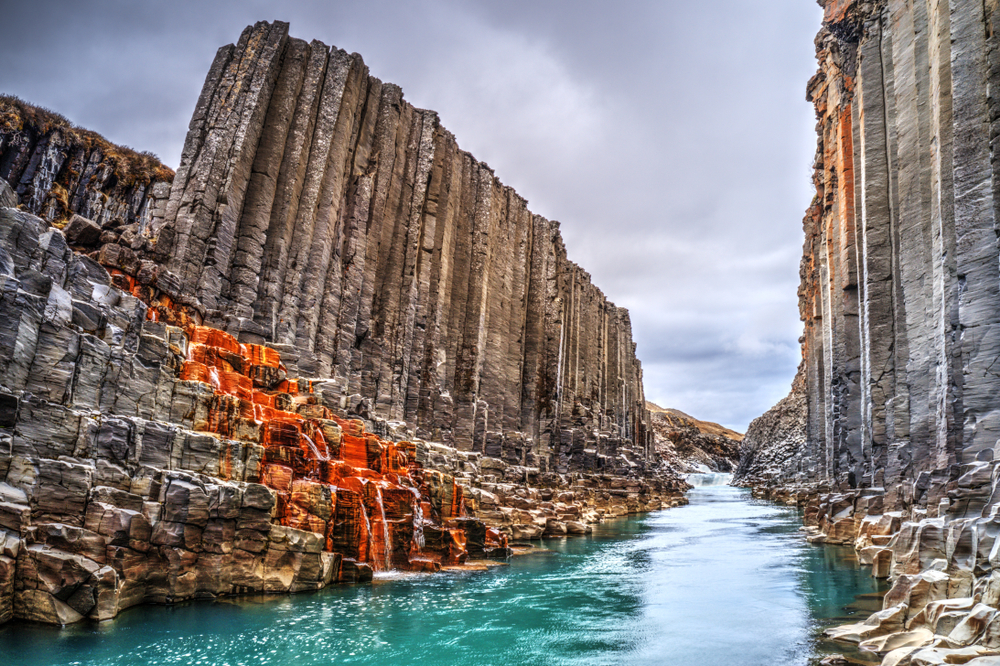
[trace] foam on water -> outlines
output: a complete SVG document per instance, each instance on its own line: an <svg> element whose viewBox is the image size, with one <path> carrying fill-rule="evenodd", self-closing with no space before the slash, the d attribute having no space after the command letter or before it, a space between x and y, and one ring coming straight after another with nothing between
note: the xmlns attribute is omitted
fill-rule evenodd
<svg viewBox="0 0 1000 666"><path fill-rule="evenodd" d="M733 474L727 473L705 472L707 473L694 473L685 475L685 480L693 486L697 487L720 486L729 485L733 478Z"/></svg>

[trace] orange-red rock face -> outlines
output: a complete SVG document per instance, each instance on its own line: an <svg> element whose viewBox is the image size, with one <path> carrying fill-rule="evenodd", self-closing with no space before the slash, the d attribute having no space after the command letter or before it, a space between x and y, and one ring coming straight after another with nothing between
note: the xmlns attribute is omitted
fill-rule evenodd
<svg viewBox="0 0 1000 666"><path fill-rule="evenodd" d="M239 343L232 335L211 327L191 325L187 329L187 348L179 379L207 384L214 391L204 419L197 422L195 429L262 445L265 453L259 481L278 492L277 518L282 525L325 535L325 549L377 571L393 568L427 570L432 562L445 565L462 563L467 558L465 529L448 524L467 517L460 488L451 475L422 468L412 457L413 447L409 442L389 442L365 431L363 421L342 419L317 402L310 382L286 377L275 383L273 378L286 375L278 352L263 346ZM486 548L506 548L506 536L483 527ZM149 309L149 318L157 319L162 311Z"/></svg>

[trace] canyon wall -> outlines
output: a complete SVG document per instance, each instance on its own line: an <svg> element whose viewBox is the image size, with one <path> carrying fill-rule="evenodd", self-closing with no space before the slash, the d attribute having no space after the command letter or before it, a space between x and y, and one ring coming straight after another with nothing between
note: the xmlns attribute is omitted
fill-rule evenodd
<svg viewBox="0 0 1000 666"><path fill-rule="evenodd" d="M655 448L660 458L669 463L672 468L684 474L715 473L726 473L734 471L740 460L739 451L743 436L716 423L702 421L675 409L666 409L647 401L646 406L650 411Z"/></svg>
<svg viewBox="0 0 1000 666"><path fill-rule="evenodd" d="M1000 256L996 240L1000 177L996 138L1000 132L1000 100L989 90L1000 69L1000 36L993 30L999 17L996 2L880 1L826 0L822 30L816 40L819 70L808 86L808 98L815 104L819 142L814 168L816 196L804 220L805 242L801 267L800 310L805 326L803 350L807 404L806 442L793 476L796 480L827 483L836 488L884 488L890 505L948 509L948 497L965 464L993 461L1000 432Z"/></svg>
<svg viewBox="0 0 1000 666"><path fill-rule="evenodd" d="M373 78L358 55L287 37L288 25L276 22L248 27L237 44L219 49L199 99L163 219L153 219L157 257L172 278L161 282L161 291L203 323L224 329L243 341L270 343L293 358L300 375L332 377L344 408L413 425L420 436L514 462L561 471L609 469L620 454L639 466L652 455L649 422L628 312L611 304L580 267L569 261L556 224L530 212L524 199L500 182L489 167L463 152L433 112L412 108L398 87Z"/></svg>
<svg viewBox="0 0 1000 666"><path fill-rule="evenodd" d="M433 114L407 105L398 88L369 76L359 56L287 37L287 25L259 23L217 54L199 99L176 176L153 157L112 144L55 114L0 96L0 172L0 238L0 623L15 618L58 624L110 618L132 605L251 593L295 592L368 579L379 570L431 571L510 554L509 541L587 533L601 519L682 504L686 485L655 453L627 311L610 304L580 268L568 261L556 224L529 212L524 201L457 145Z"/></svg>
<svg viewBox="0 0 1000 666"><path fill-rule="evenodd" d="M893 580L881 610L862 622L829 630L827 636L881 656L883 666L955 663L985 664L1000 661L1000 346L1000 96L1000 6L996 0L823 0L824 24L816 40L819 71L808 84L808 98L815 104L819 139L813 175L817 193L804 221L805 239L799 295L804 330L802 366L788 398L749 426L736 481L753 487L756 495L798 505L803 511L806 534L811 542L853 545L874 576Z"/></svg>

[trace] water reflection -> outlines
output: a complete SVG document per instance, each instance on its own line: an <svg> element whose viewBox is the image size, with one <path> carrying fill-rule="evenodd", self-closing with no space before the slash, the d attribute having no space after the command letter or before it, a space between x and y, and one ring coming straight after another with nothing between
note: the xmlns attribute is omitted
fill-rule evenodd
<svg viewBox="0 0 1000 666"><path fill-rule="evenodd" d="M798 533L799 519L794 510L752 500L744 490L716 486L693 489L690 506L600 525L590 537L549 540L535 554L515 559L511 566L490 571L380 577L372 586L338 586L316 593L270 599L235 600L132 609L111 623L57 629L20 624L0 628L0 655L17 655L17 664L331 664L471 664L607 665L676 664L762 666L807 664L828 647L817 641L817 629L861 609L854 595L879 592L865 570L853 563L850 550L808 546Z"/></svg>

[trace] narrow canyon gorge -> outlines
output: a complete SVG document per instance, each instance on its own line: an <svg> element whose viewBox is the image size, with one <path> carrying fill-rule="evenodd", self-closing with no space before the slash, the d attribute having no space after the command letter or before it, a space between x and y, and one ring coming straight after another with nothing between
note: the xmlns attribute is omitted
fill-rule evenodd
<svg viewBox="0 0 1000 666"><path fill-rule="evenodd" d="M216 53L192 116L176 173L151 155L117 145L27 101L0 95L0 619L63 625L111 618L139 604L300 592L373 580L389 571L428 574L494 569L544 537L593 536L555 548L565 561L532 565L549 572L596 552L615 585L601 603L635 615L645 601L625 602L629 576L644 575L659 604L683 586L694 607L702 592L684 573L662 590L649 561L668 571L676 558L692 571L720 554L673 549L672 534L720 551L730 516L740 536L732 570L800 572L798 556L820 571L845 551L863 565L863 613L824 632L843 654L811 655L809 664L1000 665L1000 96L1000 0L820 0L824 18L815 42L818 71L805 88L816 115L817 142L800 269L801 362L788 395L741 434L647 401L629 311L614 305L568 255L558 223L542 217L443 127L436 113L411 106L399 87L372 76L360 55L291 37L286 22L258 22ZM686 505L690 507L617 524L601 538L602 521ZM743 489L705 490L731 473ZM721 589L738 594L740 582L718 574ZM774 559L779 548L799 548L790 562ZM640 555L624 546L633 537L649 546ZM548 596L569 585L547 579ZM521 591L508 591L518 615Z"/></svg>

